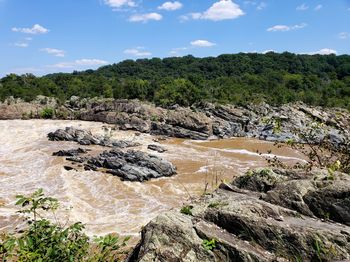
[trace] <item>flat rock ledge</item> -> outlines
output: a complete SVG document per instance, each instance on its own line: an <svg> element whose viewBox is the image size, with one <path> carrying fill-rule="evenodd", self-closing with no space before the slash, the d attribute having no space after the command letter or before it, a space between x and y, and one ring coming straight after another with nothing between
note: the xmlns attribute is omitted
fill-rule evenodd
<svg viewBox="0 0 350 262"><path fill-rule="evenodd" d="M59 129L53 132L50 132L47 136L50 141L72 141L76 142L81 145L97 145L109 147L117 147L121 148L134 147L140 146L140 144L135 142L129 141L111 139L110 137L104 136L99 136L93 135L90 131L76 128L72 127L67 127L64 129Z"/></svg>
<svg viewBox="0 0 350 262"><path fill-rule="evenodd" d="M193 203L183 208L181 212L177 210L169 211L160 215L143 228L141 240L129 257L127 261L226 261L349 261L350 257L350 175L337 173L331 176L324 170L315 170L308 172L298 170L258 169L236 179L231 184L223 183L214 193L204 196Z"/></svg>

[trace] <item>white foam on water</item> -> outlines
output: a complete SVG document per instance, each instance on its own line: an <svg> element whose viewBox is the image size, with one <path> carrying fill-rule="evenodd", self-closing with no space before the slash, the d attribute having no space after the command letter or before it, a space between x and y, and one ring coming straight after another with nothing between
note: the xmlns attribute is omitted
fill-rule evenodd
<svg viewBox="0 0 350 262"><path fill-rule="evenodd" d="M144 183L122 182L119 178L105 173L90 171L67 171L63 168L63 164L69 164L63 158L53 157L51 152L80 147L75 142L52 142L47 139L47 133L69 126L91 130L95 134L105 135L105 131L101 127L106 125L94 122L69 121L32 120L16 120L12 121L0 121L0 199L6 203L6 207L0 207L0 216L9 218L15 214L16 207L14 206L16 194L29 194L42 187L45 193L58 199L64 209L57 215L64 221L68 219L72 222L80 221L86 224L86 230L89 235L99 235L114 232L124 235L138 235L140 228L161 212L174 207L180 207L190 196L202 191L204 172L223 172L226 178L232 178L232 174L236 174L254 166L259 166L264 162L259 154L243 149L210 147L210 141L190 141L186 140L181 144L161 143L169 150L163 154L148 151L178 164L178 169L187 171L182 171L177 175L150 181ZM144 144L138 149L147 150L147 145L153 143L152 136L145 134L136 137L134 132L118 131L112 131L112 138L131 140ZM182 165L193 165L193 171L186 170ZM294 157L282 156L286 159L298 159ZM245 159L241 156L250 155L250 159ZM209 143L203 147L202 142ZM253 143L250 139L246 143Z"/></svg>

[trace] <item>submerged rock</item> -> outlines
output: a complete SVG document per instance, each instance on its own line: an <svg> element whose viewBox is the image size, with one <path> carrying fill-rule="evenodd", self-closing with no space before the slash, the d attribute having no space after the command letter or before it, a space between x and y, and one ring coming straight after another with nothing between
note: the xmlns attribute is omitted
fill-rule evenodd
<svg viewBox="0 0 350 262"><path fill-rule="evenodd" d="M204 196L185 208L183 212L177 211L170 211L159 216L143 228L141 240L128 259L128 261L286 261L346 261L350 259L350 227L348 223L349 208L350 179L348 175L337 173L335 180L326 180L327 171L317 170L311 172L270 169L258 169L236 179L230 184L223 184L213 194ZM329 213L328 217L318 216L322 213Z"/></svg>

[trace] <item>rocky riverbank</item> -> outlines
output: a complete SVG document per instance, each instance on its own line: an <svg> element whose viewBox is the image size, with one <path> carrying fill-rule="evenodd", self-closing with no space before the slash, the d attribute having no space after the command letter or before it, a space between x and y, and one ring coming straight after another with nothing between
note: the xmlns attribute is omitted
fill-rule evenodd
<svg viewBox="0 0 350 262"><path fill-rule="evenodd" d="M336 108L324 108L308 106L302 103L287 104L279 107L264 104L242 107L230 105L217 105L209 103L203 103L195 105L190 108L175 106L168 108L157 107L153 104L136 100L90 99L81 99L75 96L62 105L52 98L38 97L35 101L28 103L14 99L9 99L0 105L0 119L32 118L40 117L43 110L50 108L54 110L52 117L60 119L73 119L103 122L116 125L120 130L131 130L158 135L203 140L213 137L221 138L238 137L253 137L270 141L284 141L288 139L301 140L296 133L302 133L307 131L313 123L322 123L322 128L315 139L319 140L328 134L335 144L344 142L345 136L349 136L350 114L347 110Z"/></svg>
<svg viewBox="0 0 350 262"><path fill-rule="evenodd" d="M224 183L213 193L205 196L179 210L173 210L160 215L143 228L141 241L130 256L128 261L270 261L348 261L350 257L350 176L346 174L336 173L331 180L330 175L326 170L301 171L258 169L236 179L230 184Z"/></svg>

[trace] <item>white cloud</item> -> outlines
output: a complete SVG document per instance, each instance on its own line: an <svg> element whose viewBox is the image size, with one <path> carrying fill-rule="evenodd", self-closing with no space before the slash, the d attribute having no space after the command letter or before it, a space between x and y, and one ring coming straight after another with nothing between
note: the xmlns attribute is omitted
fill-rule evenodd
<svg viewBox="0 0 350 262"><path fill-rule="evenodd" d="M278 52L272 49L267 49L269 50L265 50L261 53L264 54L271 52L277 53Z"/></svg>
<svg viewBox="0 0 350 262"><path fill-rule="evenodd" d="M183 7L182 3L178 1L173 1L175 2L166 2L162 4L162 5L158 7L158 9L163 10L172 11L180 9Z"/></svg>
<svg viewBox="0 0 350 262"><path fill-rule="evenodd" d="M138 57L143 57L150 56L153 54L150 52L141 50L144 49L139 47L137 48L133 48L124 50L124 54L130 55Z"/></svg>
<svg viewBox="0 0 350 262"><path fill-rule="evenodd" d="M58 63L47 67L60 68L72 68L88 66L99 66L103 65L108 64L108 62L103 60L97 59L78 59L80 60L76 60L73 62L66 62Z"/></svg>
<svg viewBox="0 0 350 262"><path fill-rule="evenodd" d="M51 48L42 48L44 49L40 49L40 51L45 52L48 54L55 55L53 56L59 57L63 57L65 56L65 52L66 51L57 49Z"/></svg>
<svg viewBox="0 0 350 262"><path fill-rule="evenodd" d="M154 13L138 14L132 15L129 19L130 22L141 22L145 23L151 20L158 21L160 21L162 19L162 15L161 15L157 13L153 12Z"/></svg>
<svg viewBox="0 0 350 262"><path fill-rule="evenodd" d="M264 10L262 9L266 8L267 4L265 2L261 2L257 7L256 9L259 10Z"/></svg>
<svg viewBox="0 0 350 262"><path fill-rule="evenodd" d="M191 46L198 47L211 47L216 45L216 44L206 40L194 40L196 41L192 41L191 44L190 42Z"/></svg>
<svg viewBox="0 0 350 262"><path fill-rule="evenodd" d="M25 37L24 39L27 41L32 41L34 39L31 37Z"/></svg>
<svg viewBox="0 0 350 262"><path fill-rule="evenodd" d="M20 42L16 42L18 43L14 43L14 46L18 47L25 48L29 46L28 43Z"/></svg>
<svg viewBox="0 0 350 262"><path fill-rule="evenodd" d="M284 32L288 31L301 29L307 26L307 24L306 23L302 23L302 24L290 26L284 25L276 25L267 29L268 32L275 32L280 31Z"/></svg>
<svg viewBox="0 0 350 262"><path fill-rule="evenodd" d="M304 11L308 9L309 9L309 5L308 7L304 2L302 5L296 7L296 10L300 11Z"/></svg>
<svg viewBox="0 0 350 262"><path fill-rule="evenodd" d="M329 48L325 48L321 49L315 52L314 52L307 53L312 55L317 54L324 55L337 54L337 51Z"/></svg>
<svg viewBox="0 0 350 262"><path fill-rule="evenodd" d="M136 5L135 1L129 0L104 0L104 3L109 6L113 8L119 8L125 6L131 7L135 7Z"/></svg>
<svg viewBox="0 0 350 262"><path fill-rule="evenodd" d="M108 62L103 60L97 59L82 59L78 60L75 60L75 64L80 65L88 66L103 65L108 63Z"/></svg>
<svg viewBox="0 0 350 262"><path fill-rule="evenodd" d="M338 34L338 37L341 39L346 39L350 37L350 34L347 32L342 32Z"/></svg>
<svg viewBox="0 0 350 262"><path fill-rule="evenodd" d="M12 28L12 31L15 32L19 32L29 34L45 34L49 32L49 30L42 26L38 24L36 24L31 28L15 28L17 27Z"/></svg>
<svg viewBox="0 0 350 262"><path fill-rule="evenodd" d="M323 6L320 4L318 5L313 9L316 11L320 11L318 10L322 9Z"/></svg>
<svg viewBox="0 0 350 262"><path fill-rule="evenodd" d="M212 5L208 10L202 13L192 13L188 15L179 17L183 21L187 20L190 18L197 20L199 19L217 21L225 20L230 19L234 19L244 15L244 13L240 8L240 6L235 3L231 0L220 0Z"/></svg>

